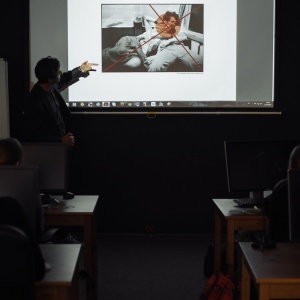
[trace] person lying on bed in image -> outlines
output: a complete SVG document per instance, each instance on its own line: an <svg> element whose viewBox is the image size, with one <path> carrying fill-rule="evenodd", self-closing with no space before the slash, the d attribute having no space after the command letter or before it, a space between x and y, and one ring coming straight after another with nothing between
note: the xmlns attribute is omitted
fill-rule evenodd
<svg viewBox="0 0 300 300"><path fill-rule="evenodd" d="M135 69L139 67L143 64L147 68L154 58L156 51L162 51L168 46L174 43L180 43L188 37L182 32L180 32L180 21L177 13L167 12L159 17L157 21L155 19L148 16L144 16L145 31L143 34L136 36L124 36L116 43L114 47L110 47L103 50L103 67L104 71L118 64L130 69Z"/></svg>
<svg viewBox="0 0 300 300"><path fill-rule="evenodd" d="M187 37L184 31L180 25L180 19L178 15L174 12L166 12L163 16L159 18L157 22L162 27L155 27L159 33L160 28L164 29L160 35L165 39L160 41L156 54L152 56L149 53L144 61L144 64L148 70L148 72L163 72L168 71L169 67L177 61L181 61L189 70L194 71L202 71L198 58L194 58L194 56L189 49L184 46L181 42L187 39ZM167 27L167 30L164 30L165 27ZM160 24L160 20L163 21Z"/></svg>
<svg viewBox="0 0 300 300"><path fill-rule="evenodd" d="M142 50L146 56L149 56L157 50L160 51L168 45L176 40L171 41L169 40L175 36L177 37L176 42L185 40L187 37L182 31L179 35L180 26L175 23L176 21L175 19L170 21L173 13L167 12L156 20L151 17L146 15L143 17L145 29L145 32L137 37L141 46Z"/></svg>

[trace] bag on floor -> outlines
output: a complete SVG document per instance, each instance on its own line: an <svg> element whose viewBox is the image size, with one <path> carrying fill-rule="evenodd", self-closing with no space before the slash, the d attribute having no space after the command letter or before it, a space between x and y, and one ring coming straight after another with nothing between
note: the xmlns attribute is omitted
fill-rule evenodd
<svg viewBox="0 0 300 300"><path fill-rule="evenodd" d="M237 286L230 275L225 275L224 273L220 272L212 275L204 286L200 295L199 300L237 300L239 299L239 295Z"/></svg>

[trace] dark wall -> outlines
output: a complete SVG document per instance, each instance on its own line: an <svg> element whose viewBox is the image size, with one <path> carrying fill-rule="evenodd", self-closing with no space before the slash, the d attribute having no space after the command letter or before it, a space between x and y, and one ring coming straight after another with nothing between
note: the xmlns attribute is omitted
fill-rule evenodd
<svg viewBox="0 0 300 300"><path fill-rule="evenodd" d="M25 97L28 93L29 81L29 49L28 45L29 41L29 25L28 27L29 19L29 7L28 0L22 1L23 0L11 1L6 0L1 3L0 33L0 57L7 59L8 63L8 73L9 97L11 134L18 135L20 131L19 124L23 108L24 95Z"/></svg>
<svg viewBox="0 0 300 300"><path fill-rule="evenodd" d="M277 36L279 42L278 53L278 84L282 115L158 115L153 120L144 115L74 115L76 142L75 149L71 151L71 187L74 192L80 194L100 194L98 214L99 232L144 232L146 225L153 225L158 233L213 233L214 212L211 199L228 197L223 145L223 140L246 139L262 139L299 138L299 120L300 102L298 94L299 78L299 51L297 45L297 38L300 21L298 14L300 2L290 0L280 0L278 4L279 25ZM7 57L9 64L9 86L11 109L11 135L18 137L22 107L27 93L28 81L28 1L6 1L5 7L11 14L4 14L5 18L0 20L1 36L0 57Z"/></svg>

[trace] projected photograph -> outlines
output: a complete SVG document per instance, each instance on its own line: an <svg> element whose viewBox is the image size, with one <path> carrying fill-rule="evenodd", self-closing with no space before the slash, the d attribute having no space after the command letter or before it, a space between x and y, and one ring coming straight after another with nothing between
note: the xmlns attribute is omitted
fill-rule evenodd
<svg viewBox="0 0 300 300"><path fill-rule="evenodd" d="M197 4L101 4L101 11L102 72L196 72L203 73L204 31L204 4Z"/></svg>

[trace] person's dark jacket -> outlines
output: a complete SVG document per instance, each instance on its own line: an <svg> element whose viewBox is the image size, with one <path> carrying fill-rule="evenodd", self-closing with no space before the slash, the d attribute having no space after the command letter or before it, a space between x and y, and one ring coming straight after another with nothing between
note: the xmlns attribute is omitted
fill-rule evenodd
<svg viewBox="0 0 300 300"><path fill-rule="evenodd" d="M61 130L55 119L55 117L50 104L47 98L47 92L42 89L38 82L32 87L32 89L27 100L24 111L23 134L23 141L28 142L61 142L62 139ZM53 87L53 92L58 100L61 114L64 120L66 129L66 133L72 132L71 115L69 110L60 92L72 84L78 81L80 77L88 77L89 72L84 73L80 72L79 68L76 68L71 71L62 74L60 81L57 85Z"/></svg>

